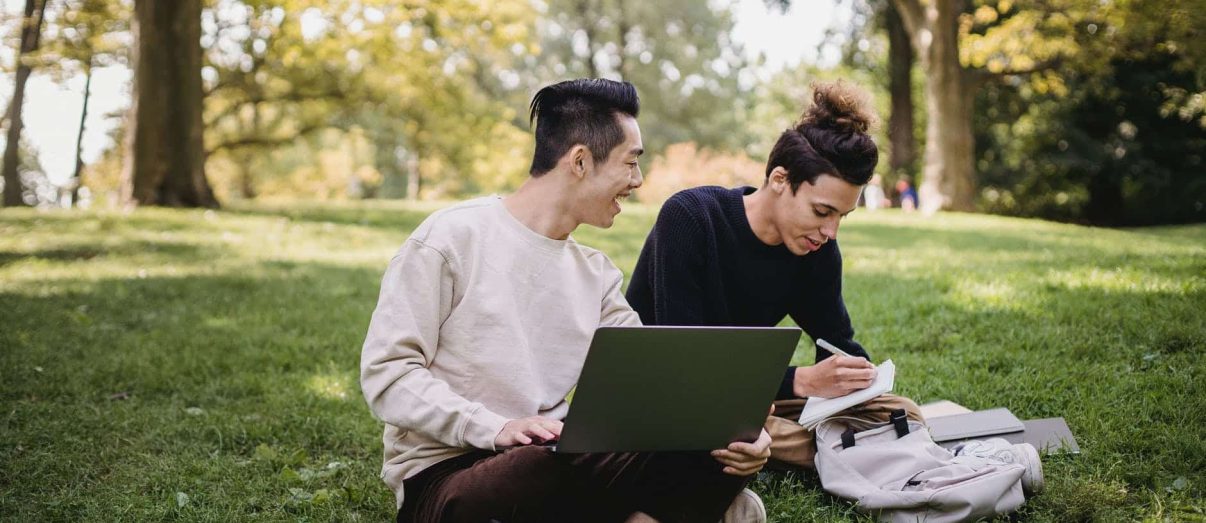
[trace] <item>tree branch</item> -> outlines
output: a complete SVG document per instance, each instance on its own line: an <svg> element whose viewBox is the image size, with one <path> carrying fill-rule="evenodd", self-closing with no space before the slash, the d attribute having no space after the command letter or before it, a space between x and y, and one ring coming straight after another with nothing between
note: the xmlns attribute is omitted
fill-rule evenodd
<svg viewBox="0 0 1206 523"><path fill-rule="evenodd" d="M235 140L223 142L216 145L206 151L207 156L223 150L231 150L246 147L258 147L277 146L290 143L297 139L316 131L331 127L327 122L309 124L301 128L289 136L272 137L264 136L247 137Z"/></svg>
<svg viewBox="0 0 1206 523"><path fill-rule="evenodd" d="M332 91L313 93L292 92L281 95L266 96L253 98L249 97L241 101L230 104L227 108L215 115L206 123L206 127L211 127L215 125L221 120L236 113L246 105L260 103L300 103L312 101L335 100L344 100L348 98L347 93L341 90L332 90ZM247 94L246 89L239 89L235 90L242 94ZM232 90L236 86L230 86Z"/></svg>

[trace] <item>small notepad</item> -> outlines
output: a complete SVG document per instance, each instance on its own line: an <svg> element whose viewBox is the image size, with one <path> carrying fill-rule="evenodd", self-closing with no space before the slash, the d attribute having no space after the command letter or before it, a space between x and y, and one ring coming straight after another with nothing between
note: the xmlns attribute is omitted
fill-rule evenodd
<svg viewBox="0 0 1206 523"><path fill-rule="evenodd" d="M934 442L950 441L998 435L1024 431L1025 425L1007 408L992 409L930 419L926 420Z"/></svg>
<svg viewBox="0 0 1206 523"><path fill-rule="evenodd" d="M868 401L880 395L891 391L894 384L895 366L891 360L887 360L878 366L878 374L869 387L835 398L821 398L809 397L798 422L807 429L812 430L823 420L848 408Z"/></svg>

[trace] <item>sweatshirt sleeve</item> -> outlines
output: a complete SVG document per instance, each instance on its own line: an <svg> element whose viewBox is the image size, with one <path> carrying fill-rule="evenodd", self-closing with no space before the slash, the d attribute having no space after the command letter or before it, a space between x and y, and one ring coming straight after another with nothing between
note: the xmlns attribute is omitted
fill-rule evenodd
<svg viewBox="0 0 1206 523"><path fill-rule="evenodd" d="M603 327L622 326L638 326L642 325L640 317L628 303L622 291L623 273L608 260L608 279L609 283L604 291L601 306L600 320L599 325Z"/></svg>
<svg viewBox="0 0 1206 523"><path fill-rule="evenodd" d="M641 314L641 320L648 325L701 326L707 324L703 307L705 302L702 282L705 277L703 260L708 254L702 227L692 215L687 206L677 198L671 197L663 206L638 260L633 281L628 292L628 297Z"/></svg>
<svg viewBox="0 0 1206 523"><path fill-rule="evenodd" d="M374 416L389 424L425 435L452 447L471 447L494 450L494 439L508 420L477 403L469 401L451 389L447 383L431 374L428 367L438 351L439 328L452 312L454 273L448 258L440 251L412 237L391 261L383 278L378 304L372 316L361 354L361 388Z"/></svg>
<svg viewBox="0 0 1206 523"><path fill-rule="evenodd" d="M818 256L810 262L807 292L801 292L802 301L789 313L795 322L814 340L821 337L851 355L870 359L865 349L854 340L854 330L842 296L842 258L838 244L835 240L812 256ZM828 351L817 348L815 361L819 362L831 355Z"/></svg>

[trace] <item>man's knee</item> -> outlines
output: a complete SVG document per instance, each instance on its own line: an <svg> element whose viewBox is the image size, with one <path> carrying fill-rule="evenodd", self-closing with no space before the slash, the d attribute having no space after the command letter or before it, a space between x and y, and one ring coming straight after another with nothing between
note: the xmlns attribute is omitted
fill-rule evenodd
<svg viewBox="0 0 1206 523"><path fill-rule="evenodd" d="M500 519L537 510L558 494L570 481L566 460L544 448L525 447L511 450L479 462L467 469L447 484L441 500L447 516L453 521L470 520L484 516Z"/></svg>

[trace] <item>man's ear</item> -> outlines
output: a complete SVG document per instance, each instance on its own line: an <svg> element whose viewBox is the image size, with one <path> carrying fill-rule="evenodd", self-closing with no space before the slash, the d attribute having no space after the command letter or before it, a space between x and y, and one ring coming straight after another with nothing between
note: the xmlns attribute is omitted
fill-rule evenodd
<svg viewBox="0 0 1206 523"><path fill-rule="evenodd" d="M790 183L787 177L789 173L783 167L777 166L772 171L769 177L769 188L776 193L781 193L790 187Z"/></svg>
<svg viewBox="0 0 1206 523"><path fill-rule="evenodd" d="M570 170L576 177L584 177L593 167L593 157L588 148L584 145L579 144L572 147L568 154L570 159Z"/></svg>

